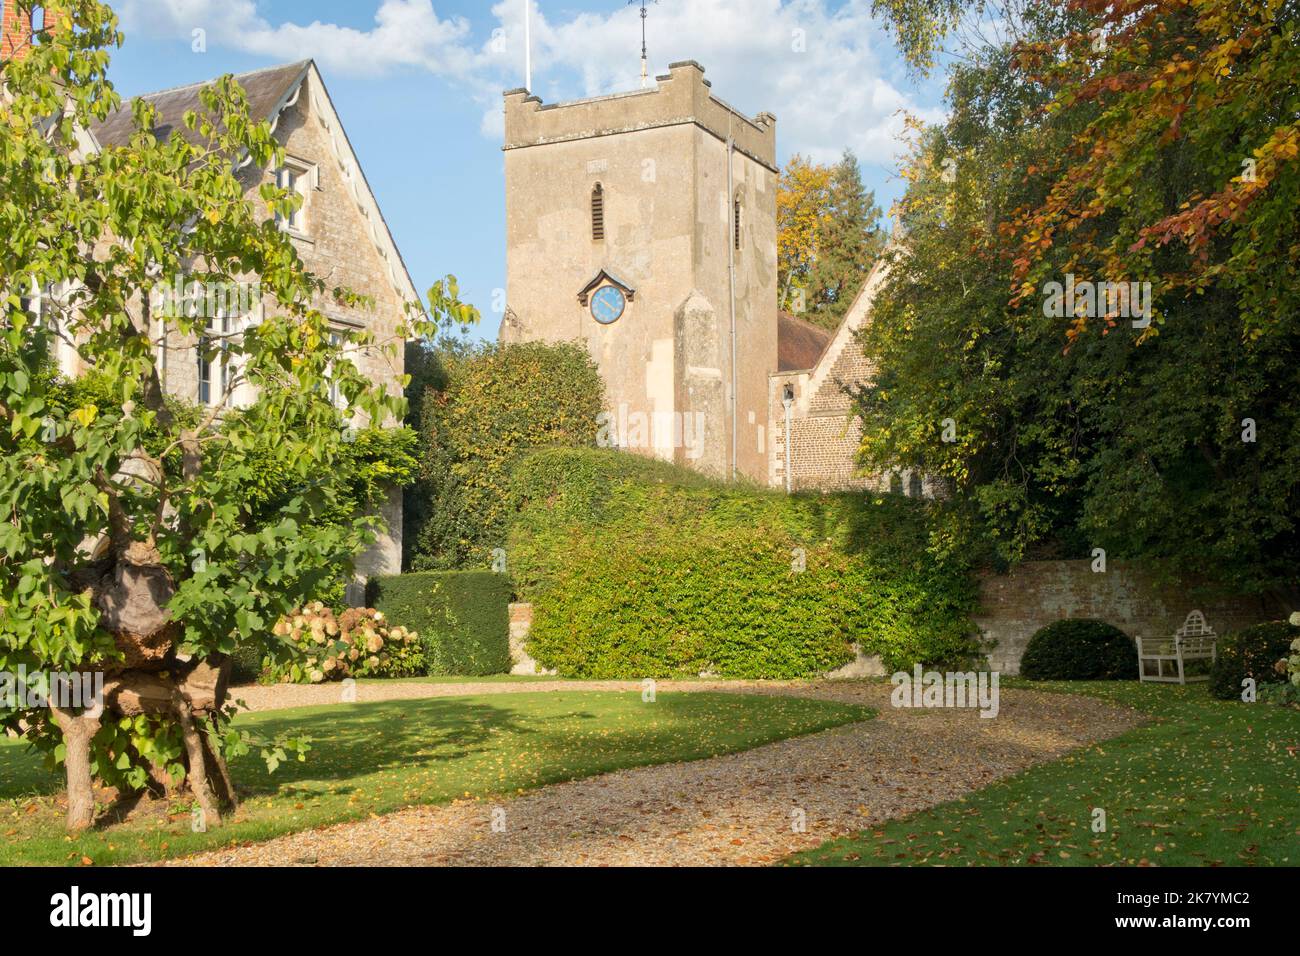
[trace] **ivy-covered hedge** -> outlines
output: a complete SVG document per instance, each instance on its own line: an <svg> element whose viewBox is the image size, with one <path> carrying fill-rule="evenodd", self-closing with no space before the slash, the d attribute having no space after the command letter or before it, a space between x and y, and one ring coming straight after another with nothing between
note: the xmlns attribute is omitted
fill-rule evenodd
<svg viewBox="0 0 1300 956"><path fill-rule="evenodd" d="M529 650L539 663L572 677L631 678L715 675L736 678L792 678L813 676L851 661L854 641L868 654L880 654L889 669L969 661L977 651L970 615L976 599L976 585L966 566L939 563L927 554L922 506L906 498L857 494L788 496L778 491L712 482L693 472L622 452L593 449L546 449L527 456L513 470L508 558L519 597L535 604Z"/></svg>
<svg viewBox="0 0 1300 956"><path fill-rule="evenodd" d="M507 672L510 668L508 603L511 595L511 584L504 575L477 571L423 572L373 578L369 583L367 598L370 605L383 613L390 622L418 632L424 642L426 674L476 676Z"/></svg>

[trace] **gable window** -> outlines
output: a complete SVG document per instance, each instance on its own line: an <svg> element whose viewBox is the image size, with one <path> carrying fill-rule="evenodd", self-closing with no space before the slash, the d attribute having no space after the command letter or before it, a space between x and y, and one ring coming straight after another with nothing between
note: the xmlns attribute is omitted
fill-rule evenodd
<svg viewBox="0 0 1300 956"><path fill-rule="evenodd" d="M318 187L318 174L316 165L287 157L284 165L276 172L276 183L278 188L290 192L296 193L302 198L298 208L287 214L279 212L275 214L276 222L282 230L299 235L306 235L311 192Z"/></svg>
<svg viewBox="0 0 1300 956"><path fill-rule="evenodd" d="M602 184L598 183L593 187L591 199L592 235L593 242L605 239L604 210L604 196Z"/></svg>

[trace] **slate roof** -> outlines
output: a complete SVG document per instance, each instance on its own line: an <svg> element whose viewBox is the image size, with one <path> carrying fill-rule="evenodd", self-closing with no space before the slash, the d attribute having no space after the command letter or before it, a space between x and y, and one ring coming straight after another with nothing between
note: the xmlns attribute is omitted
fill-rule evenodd
<svg viewBox="0 0 1300 956"><path fill-rule="evenodd" d="M275 116L305 76L312 61L308 60L238 74L235 78L244 89L249 100L250 116L257 121L270 119ZM159 111L160 119L154 133L161 139L167 139L176 128L188 139L197 143L198 137L183 127L182 118L188 110L202 112L199 91L213 82L209 80L176 88L143 94L140 98L149 102ZM133 118L128 100L102 123L92 123L91 132L101 146L125 146L133 130Z"/></svg>

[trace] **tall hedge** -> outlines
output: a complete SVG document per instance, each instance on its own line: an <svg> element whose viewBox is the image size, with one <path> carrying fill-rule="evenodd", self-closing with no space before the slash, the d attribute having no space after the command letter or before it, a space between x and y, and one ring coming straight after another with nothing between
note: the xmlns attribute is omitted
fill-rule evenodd
<svg viewBox="0 0 1300 956"><path fill-rule="evenodd" d="M502 575L489 572L461 571L457 572L421 572L373 578L369 584L367 597L370 605L383 613L390 622L418 631L424 645L426 673L433 675L453 675L476 676L507 672L511 665L509 646L509 620L510 582Z"/></svg>
<svg viewBox="0 0 1300 956"><path fill-rule="evenodd" d="M928 556L921 504L902 498L857 494L788 496L778 491L710 482L695 473L615 450L557 449L532 453L513 470L508 557L519 596L535 604L529 651L542 664L567 676L597 678L691 677L703 672L734 678L810 677L850 661L854 641L893 668L969 661L976 652L970 615L977 593L966 567L940 563Z"/></svg>
<svg viewBox="0 0 1300 956"><path fill-rule="evenodd" d="M504 544L507 514L504 507L510 468L521 453L537 447L595 445L598 417L604 405L604 384L585 346L580 344L528 342L467 348L449 348L412 355L412 424L420 435L418 480L406 490L406 565L416 570L491 566L491 550Z"/></svg>

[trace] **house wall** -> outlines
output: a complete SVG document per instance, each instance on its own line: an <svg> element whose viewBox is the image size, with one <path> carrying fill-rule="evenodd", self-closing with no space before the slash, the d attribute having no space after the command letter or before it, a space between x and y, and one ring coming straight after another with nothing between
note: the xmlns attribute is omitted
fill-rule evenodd
<svg viewBox="0 0 1300 956"><path fill-rule="evenodd" d="M1219 635L1278 617L1261 599L1235 596L1196 597L1187 583L1159 584L1154 576L1138 568L1111 561L1104 572L1093 572L1091 560L1024 562L1007 575L986 575L980 582L980 613L973 619L987 638L997 641L989 656L991 668L1007 674L1018 674L1022 655L1030 637L1040 628L1056 620L1071 618L1096 618L1116 626L1133 638L1171 636L1194 609L1203 612L1208 625Z"/></svg>
<svg viewBox="0 0 1300 956"><path fill-rule="evenodd" d="M733 186L742 203L741 249L736 252L738 466L743 473L764 480L768 466L766 377L776 362L775 120L765 115L751 121L713 98L698 64L675 64L655 89L548 106L522 90L506 93L507 312L501 340L583 341L606 382L608 404L619 422L638 414L670 424L634 450L721 475L729 470L731 455L731 315L732 194L728 192L728 135L735 136L736 150L730 155ZM595 321L577 294L603 269L636 290L623 317L607 327ZM605 239L592 239L591 194L598 181L604 192Z"/></svg>
<svg viewBox="0 0 1300 956"><path fill-rule="evenodd" d="M305 191L303 232L290 237L307 270L324 280L327 288L345 287L372 299L373 306L344 306L327 293L313 304L341 330L366 330L376 338L377 345L392 344L392 355L377 347L352 352L351 359L363 375L393 395L401 395L405 359L398 328L405 320L405 299L394 286L391 266L372 239L372 216L354 193L354 183L366 190L360 169L352 165L339 145L344 134L323 104L327 96L314 71L310 71L294 104L282 110L274 134L288 157L316 166L318 176L315 186ZM378 510L386 526L370 549L358 558L356 572L363 576L400 573L402 549L402 497L394 491ZM199 401L199 372L195 336L168 331L164 364L161 373L164 390L188 402ZM267 208L258 191L264 183L275 183L275 171L250 167L241 174L247 200L259 211ZM263 313L275 314L275 298L267 295L259 303ZM246 387L232 397L236 407L253 398ZM80 374L74 358L62 362L67 374ZM218 388L218 371L213 369L214 388Z"/></svg>
<svg viewBox="0 0 1300 956"><path fill-rule="evenodd" d="M30 15L19 11L14 0L0 0L0 9L4 10L0 18L0 59L7 59L17 54L21 56L28 46L32 30Z"/></svg>
<svg viewBox="0 0 1300 956"><path fill-rule="evenodd" d="M772 373L768 381L768 412L772 437L767 479L772 486L781 487L786 483L786 432L783 396L786 385L793 387L795 396L789 429L791 490L889 490L892 478L886 474L860 474L857 461L861 435L861 421L853 414L850 388L868 380L875 372L859 344L858 333L869 320L872 296L884 277L884 268L876 268L864 283L863 288L814 368L806 370ZM893 481L909 493L914 487L910 472L902 470ZM926 493L930 492L929 482L922 482Z"/></svg>

